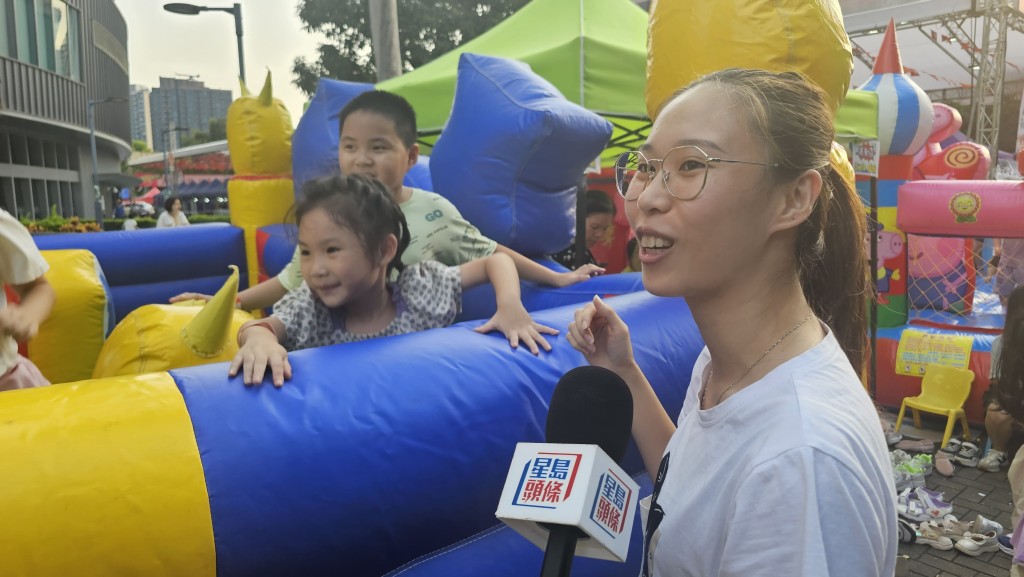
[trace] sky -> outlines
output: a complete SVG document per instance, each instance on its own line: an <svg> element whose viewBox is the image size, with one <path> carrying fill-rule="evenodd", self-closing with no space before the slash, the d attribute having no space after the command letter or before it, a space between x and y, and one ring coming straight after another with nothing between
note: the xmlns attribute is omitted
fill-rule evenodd
<svg viewBox="0 0 1024 577"><path fill-rule="evenodd" d="M129 83L155 87L159 85L159 77L196 75L207 87L231 90L235 98L239 95L237 50L233 16L229 13L216 11L190 16L166 12L162 7L168 0L115 0L128 28ZM243 41L247 81L250 91L257 93L262 87L268 70L272 73L274 96L282 100L291 114L293 125L297 123L307 98L292 84L291 64L296 57L314 58L321 37L305 32L296 13L298 0L237 0L242 9ZM213 7L230 7L234 0L221 0L210 2L202 0L188 3Z"/></svg>

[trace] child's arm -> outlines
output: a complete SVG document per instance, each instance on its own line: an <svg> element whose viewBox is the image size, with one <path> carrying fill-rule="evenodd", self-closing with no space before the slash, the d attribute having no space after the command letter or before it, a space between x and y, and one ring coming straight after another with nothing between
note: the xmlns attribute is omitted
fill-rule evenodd
<svg viewBox="0 0 1024 577"><path fill-rule="evenodd" d="M285 296L288 292L278 278L274 277L238 293L238 308L248 311L255 310L261 310L272 306ZM209 301L213 296L199 293L185 292L168 299L172 303L189 300L198 300Z"/></svg>
<svg viewBox="0 0 1024 577"><path fill-rule="evenodd" d="M279 387L283 385L284 379L291 379L291 368L287 358L287 351L281 344L286 333L286 327L279 319L273 317L247 322L238 331L239 350L231 362L228 373L229 377L234 377L242 367L244 385L261 383L269 364L274 386Z"/></svg>
<svg viewBox="0 0 1024 577"><path fill-rule="evenodd" d="M20 285L12 285L13 290L19 297L19 304L8 303L7 307L0 310L0 335L9 335L19 342L26 342L37 334L39 326L48 316L56 299L54 289L43 276Z"/></svg>
<svg viewBox="0 0 1024 577"><path fill-rule="evenodd" d="M484 333L494 330L499 330L507 337L512 347L516 349L521 340L534 355L539 354L538 345L549 351L551 347L541 333L556 335L558 330L541 325L533 321L521 303L519 280L515 264L507 254L495 253L488 257L470 262L460 266L463 288L467 289L489 280L496 290L497 312L488 322L477 328L476 332Z"/></svg>
<svg viewBox="0 0 1024 577"><path fill-rule="evenodd" d="M588 279L596 275L604 273L606 269L590 264L584 265L578 269L561 273L551 270L516 252L498 243L495 252L509 256L512 260L519 275L522 279L556 287L565 287Z"/></svg>

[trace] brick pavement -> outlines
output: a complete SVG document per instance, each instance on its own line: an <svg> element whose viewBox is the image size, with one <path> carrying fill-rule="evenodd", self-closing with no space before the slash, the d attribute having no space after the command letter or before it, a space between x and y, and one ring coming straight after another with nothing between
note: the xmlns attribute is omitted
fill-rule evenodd
<svg viewBox="0 0 1024 577"><path fill-rule="evenodd" d="M973 520L978 513L1001 524L1007 532L1012 531L1010 524L1012 501L1005 466L1000 473L991 473L955 464L956 470L952 477L947 478L935 473L928 476L926 482L927 488L944 492L946 501L952 502L954 509L953 514L962 520ZM958 577L977 576L1008 577L1012 558L999 550L972 557L956 550L942 551L926 545L912 544L899 544L899 555L907 556L908 575L915 577ZM902 431L908 437L927 438L934 439L937 448L942 433L928 429L919 431L912 428L908 418ZM925 426L936 426L926 422Z"/></svg>

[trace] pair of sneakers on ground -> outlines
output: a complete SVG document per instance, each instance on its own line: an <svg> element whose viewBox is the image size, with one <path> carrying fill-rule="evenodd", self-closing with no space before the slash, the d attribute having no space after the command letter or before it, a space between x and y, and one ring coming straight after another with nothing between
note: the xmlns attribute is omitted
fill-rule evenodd
<svg viewBox="0 0 1024 577"><path fill-rule="evenodd" d="M981 449L973 443L951 438L946 446L940 450L948 455L954 460L967 467L975 467L988 472L998 472L1007 462L1008 458L1006 452L992 449L981 458Z"/></svg>
<svg viewBox="0 0 1024 577"><path fill-rule="evenodd" d="M1001 535L1003 529L1002 525L979 514L973 522L961 521L951 514L940 519L924 521L915 526L904 520L900 519L900 540L904 542L924 544L940 550L950 550L954 548L961 552L971 556L976 556L999 549L1008 555L1013 555L1013 548L1011 542L1012 535Z"/></svg>

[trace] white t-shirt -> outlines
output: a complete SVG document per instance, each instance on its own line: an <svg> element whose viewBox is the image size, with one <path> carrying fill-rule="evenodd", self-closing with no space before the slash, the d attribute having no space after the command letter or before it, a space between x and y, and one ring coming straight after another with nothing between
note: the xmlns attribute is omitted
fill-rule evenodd
<svg viewBox="0 0 1024 577"><path fill-rule="evenodd" d="M42 277L49 268L35 244L30 234L21 223L5 210L0 209L0 309L5 308L7 304L5 292L1 285L23 285ZM16 342L11 336L0 337L0 375L5 374L17 361L18 355Z"/></svg>
<svg viewBox="0 0 1024 577"><path fill-rule="evenodd" d="M189 226L190 224L183 212L179 211L176 217L172 218L169 212L165 211L159 216L156 226L158 228L181 226Z"/></svg>
<svg viewBox="0 0 1024 577"><path fill-rule="evenodd" d="M822 342L709 410L698 410L698 395L710 355L706 347L695 365L678 424L666 450L667 470L652 516L662 517L651 543L653 576L811 576L892 577L898 542L895 489L884 438L875 409L831 331Z"/></svg>

